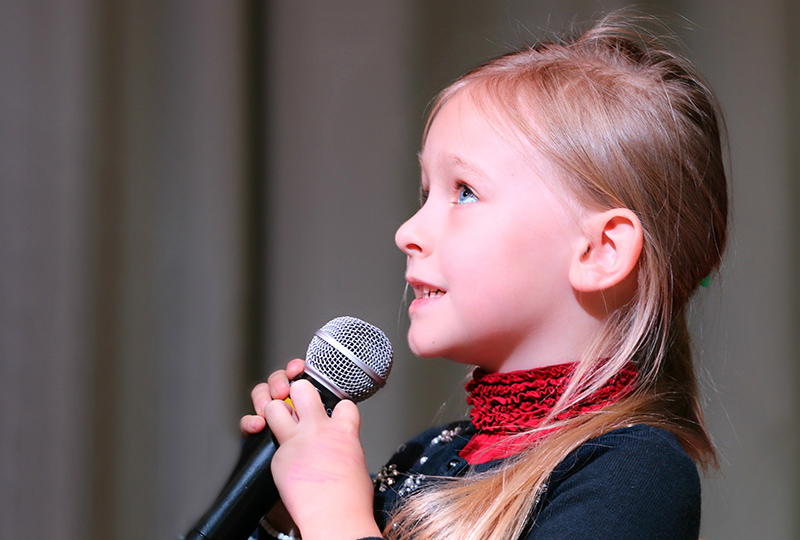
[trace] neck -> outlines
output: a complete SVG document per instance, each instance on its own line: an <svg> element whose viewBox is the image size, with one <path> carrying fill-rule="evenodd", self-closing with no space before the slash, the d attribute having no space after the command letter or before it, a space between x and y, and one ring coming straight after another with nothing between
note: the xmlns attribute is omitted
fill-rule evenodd
<svg viewBox="0 0 800 540"><path fill-rule="evenodd" d="M603 327L603 321L591 316L576 303L577 309L566 309L561 313L555 313L515 342L497 348L492 356L476 365L488 372L506 373L514 371L534 369L577 361L585 355Z"/></svg>
<svg viewBox="0 0 800 540"><path fill-rule="evenodd" d="M468 383L466 388L469 393L468 402L472 407L470 418L477 431L460 455L473 464L505 457L521 451L554 429L542 424L554 409L567 387L577 365L573 363L550 366L538 369L505 373L486 373L479 369L473 373L473 380ZM628 364L590 396L557 414L555 421L567 420L588 412L596 411L618 400L632 391L637 372L633 364ZM521 437L514 437L514 434L525 434Z"/></svg>

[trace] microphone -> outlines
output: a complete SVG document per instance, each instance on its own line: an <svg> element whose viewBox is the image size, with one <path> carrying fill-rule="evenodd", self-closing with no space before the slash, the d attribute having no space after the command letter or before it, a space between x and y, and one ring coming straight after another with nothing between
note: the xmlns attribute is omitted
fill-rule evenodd
<svg viewBox="0 0 800 540"><path fill-rule="evenodd" d="M311 382L319 391L328 416L340 400L349 399L357 403L371 396L383 386L390 372L393 353L391 343L381 330L357 318L344 316L333 319L316 332L307 350L305 371L294 380L305 379ZM263 431L247 438L242 448L239 460L228 481L212 506L185 536L183 540L245 540L252 534L265 514L280 498L271 473L270 463L279 444L266 426Z"/></svg>

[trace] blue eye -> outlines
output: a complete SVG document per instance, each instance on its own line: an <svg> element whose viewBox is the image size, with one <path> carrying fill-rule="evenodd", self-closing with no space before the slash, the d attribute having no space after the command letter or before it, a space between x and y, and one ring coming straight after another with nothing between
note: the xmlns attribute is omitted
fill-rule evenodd
<svg viewBox="0 0 800 540"><path fill-rule="evenodd" d="M458 191L458 204L466 204L471 203L478 202L478 198L473 192L470 187L464 184L460 184Z"/></svg>

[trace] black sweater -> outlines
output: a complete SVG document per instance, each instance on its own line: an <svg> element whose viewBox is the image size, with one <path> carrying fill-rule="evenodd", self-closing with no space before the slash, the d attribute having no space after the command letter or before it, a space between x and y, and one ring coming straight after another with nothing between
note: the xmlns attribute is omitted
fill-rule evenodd
<svg viewBox="0 0 800 540"><path fill-rule="evenodd" d="M585 443L569 455L554 471L533 513L535 520L529 524L522 538L531 540L698 540L700 518L700 481L696 467L672 434L651 426L637 425L608 433ZM464 475L470 465L457 455L475 431L469 422L460 422L427 431L402 446L375 478L375 499L376 521L383 527L391 510L399 501L436 477ZM479 471L496 467L502 460L474 466ZM262 529L254 538L269 539Z"/></svg>
<svg viewBox="0 0 800 540"><path fill-rule="evenodd" d="M620 429L588 441L573 452L558 466L547 483L547 488L533 513L535 520L528 528L525 538L529 540L623 540L632 539L697 540L700 520L700 481L696 467L672 434L654 427L639 425ZM388 513L400 498L407 496L424 482L435 481L430 477L463 475L469 466L458 454L474 431L468 423L458 423L428 431L400 448L376 479L376 514L380 527L384 526ZM476 466L476 470L485 470L498 466L500 460Z"/></svg>

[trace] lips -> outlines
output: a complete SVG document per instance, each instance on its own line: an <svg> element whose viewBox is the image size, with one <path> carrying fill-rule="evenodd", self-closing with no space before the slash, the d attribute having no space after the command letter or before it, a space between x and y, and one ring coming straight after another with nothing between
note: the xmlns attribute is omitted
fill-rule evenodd
<svg viewBox="0 0 800 540"><path fill-rule="evenodd" d="M426 305L437 300L445 295L447 291L437 286L418 280L414 278L408 277L407 281L414 291L415 298L409 307L409 313L412 314Z"/></svg>
<svg viewBox="0 0 800 540"><path fill-rule="evenodd" d="M446 293L440 289L436 288L428 287L426 286L419 289L415 288L415 293L419 294L418 298L433 298L442 296Z"/></svg>
<svg viewBox="0 0 800 540"><path fill-rule="evenodd" d="M416 299L428 299L441 297L446 294L446 291L438 286L430 284L421 280L408 276L407 277L407 283L411 286L414 291Z"/></svg>

